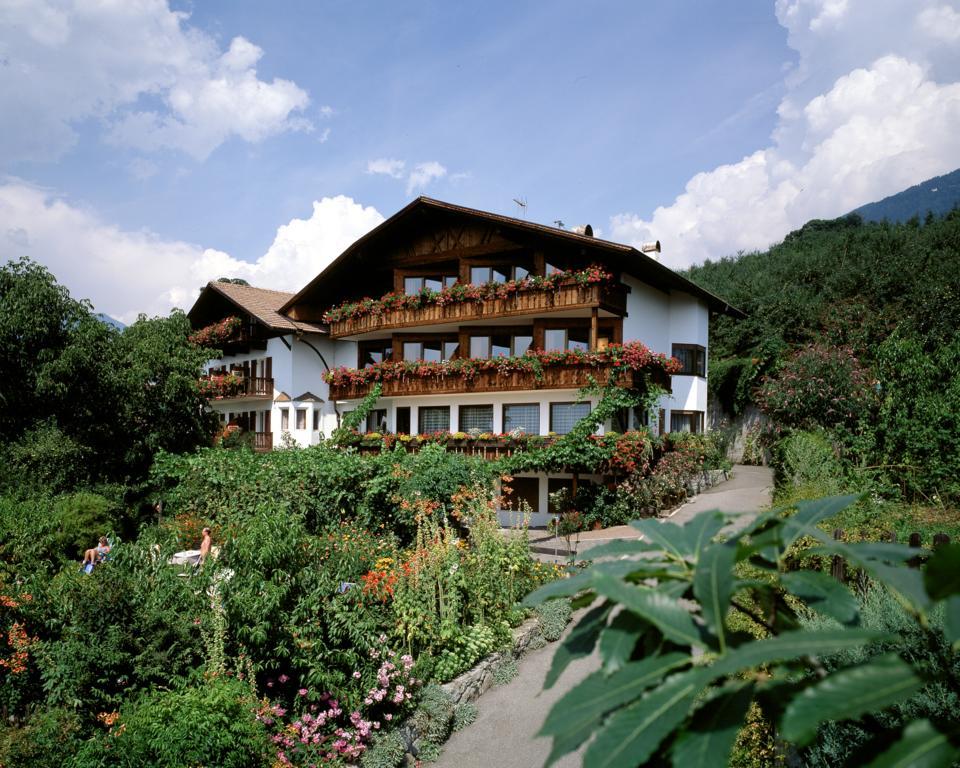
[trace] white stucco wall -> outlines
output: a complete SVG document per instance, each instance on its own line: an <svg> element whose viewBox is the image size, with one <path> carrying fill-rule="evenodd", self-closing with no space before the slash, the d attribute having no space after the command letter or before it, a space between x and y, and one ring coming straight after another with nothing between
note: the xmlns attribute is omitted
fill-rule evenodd
<svg viewBox="0 0 960 768"><path fill-rule="evenodd" d="M622 281L632 289L627 295L627 316L623 321L623 342L640 341L653 351L667 354L671 352L670 320L672 299L671 295L649 286L630 276L625 276Z"/></svg>

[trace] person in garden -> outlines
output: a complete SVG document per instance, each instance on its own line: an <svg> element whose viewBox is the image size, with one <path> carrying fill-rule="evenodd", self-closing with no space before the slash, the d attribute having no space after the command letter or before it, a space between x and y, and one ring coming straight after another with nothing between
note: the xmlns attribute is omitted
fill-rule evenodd
<svg viewBox="0 0 960 768"><path fill-rule="evenodd" d="M212 546L211 529L205 526L202 530L202 542L201 540L199 559L197 565L201 567L209 555Z"/></svg>
<svg viewBox="0 0 960 768"><path fill-rule="evenodd" d="M111 548L108 540L105 536L101 536L96 547L85 550L81 568L89 573L95 565L104 561Z"/></svg>

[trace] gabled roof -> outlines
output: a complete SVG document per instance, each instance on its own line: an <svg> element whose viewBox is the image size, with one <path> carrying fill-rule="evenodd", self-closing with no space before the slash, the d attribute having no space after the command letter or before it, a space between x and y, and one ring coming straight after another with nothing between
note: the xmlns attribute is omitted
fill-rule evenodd
<svg viewBox="0 0 960 768"><path fill-rule="evenodd" d="M662 290L680 290L704 300L712 311L745 317L744 313L716 295L704 289L633 247L570 231L420 196L352 244L308 284L279 308L280 313L288 313L296 305L309 300L312 293L326 298L328 284L339 279L356 278L357 273L352 271L350 261L359 260L365 250L389 239L393 230L402 227L404 222L420 213L428 212L488 222L508 231L530 238L551 240L557 243L579 248L586 254L602 255L605 261L625 272Z"/></svg>
<svg viewBox="0 0 960 768"><path fill-rule="evenodd" d="M188 315L192 320L203 312L212 296L222 297L270 329L287 332L327 333L326 329L317 324L292 320L281 313L280 309L293 295L291 293L220 281L210 281L203 290Z"/></svg>
<svg viewBox="0 0 960 768"><path fill-rule="evenodd" d="M299 402L315 402L324 403L323 399L315 395L312 392L308 391L293 399L294 401Z"/></svg>

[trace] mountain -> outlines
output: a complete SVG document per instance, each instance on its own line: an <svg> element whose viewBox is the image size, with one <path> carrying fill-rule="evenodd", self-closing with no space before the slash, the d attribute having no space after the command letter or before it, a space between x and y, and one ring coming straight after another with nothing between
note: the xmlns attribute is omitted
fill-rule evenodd
<svg viewBox="0 0 960 768"><path fill-rule="evenodd" d="M125 324L103 313L98 313L94 316L103 323L119 330L126 328Z"/></svg>
<svg viewBox="0 0 960 768"><path fill-rule="evenodd" d="M893 223L902 223L915 216L923 220L929 212L941 216L960 204L960 168L948 174L930 179L879 201L867 204L856 209L850 213L860 215L865 221L881 221L885 219Z"/></svg>

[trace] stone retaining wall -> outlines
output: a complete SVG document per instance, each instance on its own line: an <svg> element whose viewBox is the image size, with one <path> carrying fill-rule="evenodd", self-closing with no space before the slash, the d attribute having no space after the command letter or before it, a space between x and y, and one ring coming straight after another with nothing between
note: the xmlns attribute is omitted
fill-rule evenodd
<svg viewBox="0 0 960 768"><path fill-rule="evenodd" d="M719 469L707 470L691 478L687 481L686 488L688 496L694 496L713 486L729 479L729 474L727 470Z"/></svg>
<svg viewBox="0 0 960 768"><path fill-rule="evenodd" d="M527 620L513 631L514 638L512 650L493 653L487 656L471 669L440 687L451 695L455 704L473 702L492 686L494 672L503 662L519 658L526 654L534 640L541 635L538 618L532 618Z"/></svg>

